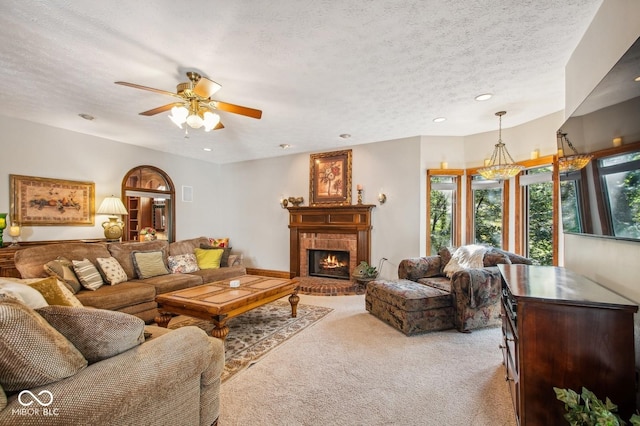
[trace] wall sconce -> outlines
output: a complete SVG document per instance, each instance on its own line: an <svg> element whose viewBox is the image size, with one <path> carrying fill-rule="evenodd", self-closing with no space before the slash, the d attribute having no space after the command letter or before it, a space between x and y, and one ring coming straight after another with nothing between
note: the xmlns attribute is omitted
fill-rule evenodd
<svg viewBox="0 0 640 426"><path fill-rule="evenodd" d="M288 199L281 195L279 202L282 209L286 209L288 206Z"/></svg>
<svg viewBox="0 0 640 426"><path fill-rule="evenodd" d="M621 137L615 137L617 138L613 138L612 142L614 147L619 147L621 146L623 142Z"/></svg>
<svg viewBox="0 0 640 426"><path fill-rule="evenodd" d="M385 195L382 191L383 190L381 190L377 197L380 205L386 203L387 199L386 193Z"/></svg>

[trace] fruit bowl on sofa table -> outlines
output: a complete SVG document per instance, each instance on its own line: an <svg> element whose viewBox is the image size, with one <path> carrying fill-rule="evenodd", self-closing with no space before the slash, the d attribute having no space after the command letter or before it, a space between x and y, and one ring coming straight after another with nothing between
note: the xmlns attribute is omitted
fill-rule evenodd
<svg viewBox="0 0 640 426"><path fill-rule="evenodd" d="M228 266L188 273L173 273L168 266L169 260L178 255L191 253L202 244L208 244L208 238L202 237L172 243L162 240L139 242L105 243L65 243L36 246L17 251L14 257L16 267L23 278L43 278L55 273L69 285L83 305L129 313L141 318L146 322L152 322L158 314L155 298L157 294L195 286L203 283L247 274L243 265ZM98 266L98 259L107 259L112 267L114 259L121 270L119 274L125 274L123 282L101 284L93 291L81 286L76 277L75 271L68 266L74 261L83 261L86 258L93 266ZM134 264L134 257L144 260L144 264L138 265ZM44 265L50 265L48 272ZM102 270L105 280L107 274Z"/></svg>
<svg viewBox="0 0 640 426"><path fill-rule="evenodd" d="M208 425L216 423L219 413L219 396L220 378L224 364L224 345L196 327L185 327L172 331L157 331L158 327L146 326L141 319L124 313L83 307L41 306L37 309L12 296L0 295L0 399L0 424L37 424L58 425L81 424L119 425L150 424L187 424ZM145 331L151 331L151 336L145 340ZM39 404L34 398L38 398L45 404Z"/></svg>

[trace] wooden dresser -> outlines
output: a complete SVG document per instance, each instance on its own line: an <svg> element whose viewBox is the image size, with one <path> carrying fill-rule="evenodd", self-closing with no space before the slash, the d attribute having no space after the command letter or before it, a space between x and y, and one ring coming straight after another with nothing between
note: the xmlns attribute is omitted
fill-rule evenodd
<svg viewBox="0 0 640 426"><path fill-rule="evenodd" d="M513 265L498 265L503 277L502 316L503 341L501 345L505 367L517 420L519 425L541 425L564 424L564 404L556 399L553 387L570 388L580 393L583 386L592 391L603 401L608 396L618 407L623 420L627 421L635 410L636 385L634 353L634 330L633 315L639 309L633 302L588 279L563 268L547 266Z"/></svg>

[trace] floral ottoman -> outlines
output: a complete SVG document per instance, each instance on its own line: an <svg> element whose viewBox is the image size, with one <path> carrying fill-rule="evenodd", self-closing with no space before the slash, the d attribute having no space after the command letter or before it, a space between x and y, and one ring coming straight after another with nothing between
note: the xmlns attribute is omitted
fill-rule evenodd
<svg viewBox="0 0 640 426"><path fill-rule="evenodd" d="M454 328L454 309L450 293L445 291L424 285L408 280L401 279L399 280L375 280L368 283L365 298L366 309L373 315L407 335L411 335L419 333Z"/></svg>

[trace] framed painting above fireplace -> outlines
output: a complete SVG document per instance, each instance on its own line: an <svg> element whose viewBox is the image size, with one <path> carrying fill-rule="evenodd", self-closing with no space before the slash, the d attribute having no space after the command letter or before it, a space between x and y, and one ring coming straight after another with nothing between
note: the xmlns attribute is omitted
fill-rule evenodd
<svg viewBox="0 0 640 426"><path fill-rule="evenodd" d="M352 181L352 150L344 150L310 155L310 206L329 205L351 205Z"/></svg>

